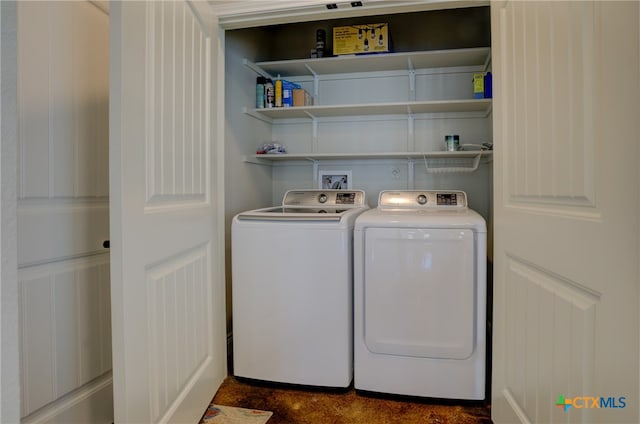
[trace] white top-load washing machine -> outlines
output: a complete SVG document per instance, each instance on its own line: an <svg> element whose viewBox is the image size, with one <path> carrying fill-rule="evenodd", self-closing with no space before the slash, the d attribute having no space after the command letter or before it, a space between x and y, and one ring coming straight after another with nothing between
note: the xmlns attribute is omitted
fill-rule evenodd
<svg viewBox="0 0 640 424"><path fill-rule="evenodd" d="M480 400L485 397L486 305L486 223L478 213L468 208L466 194L461 191L384 191L380 193L378 207L361 214L356 221L354 237L354 384L356 389L378 392L438 398Z"/></svg>
<svg viewBox="0 0 640 424"><path fill-rule="evenodd" d="M274 382L331 387L349 387L353 377L353 270L352 266L353 246L353 229L356 217L368 208L363 190L291 190L285 194L282 206L243 212L233 217L232 228L233 367L235 376Z"/></svg>

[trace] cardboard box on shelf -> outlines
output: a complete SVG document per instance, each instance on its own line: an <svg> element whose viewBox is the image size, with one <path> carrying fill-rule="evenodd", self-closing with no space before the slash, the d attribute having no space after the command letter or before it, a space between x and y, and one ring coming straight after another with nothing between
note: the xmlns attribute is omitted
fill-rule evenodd
<svg viewBox="0 0 640 424"><path fill-rule="evenodd" d="M356 25L333 28L333 55L367 54L365 53L386 53L391 51L390 44L388 27L387 23L370 24Z"/></svg>
<svg viewBox="0 0 640 424"><path fill-rule="evenodd" d="M293 91L293 106L308 106L313 105L313 97L306 90L299 88L295 88Z"/></svg>

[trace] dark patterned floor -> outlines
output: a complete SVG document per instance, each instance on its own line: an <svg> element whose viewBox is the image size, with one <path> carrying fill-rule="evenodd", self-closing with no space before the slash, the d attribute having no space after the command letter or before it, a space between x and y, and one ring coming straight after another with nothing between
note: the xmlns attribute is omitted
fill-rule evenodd
<svg viewBox="0 0 640 424"><path fill-rule="evenodd" d="M227 377L212 402L216 404L271 411L273 415L266 424L412 424L416 423L459 424L490 424L490 406L483 402L447 401L378 395L356 392L353 388L339 391L329 391L239 380L234 377Z"/></svg>

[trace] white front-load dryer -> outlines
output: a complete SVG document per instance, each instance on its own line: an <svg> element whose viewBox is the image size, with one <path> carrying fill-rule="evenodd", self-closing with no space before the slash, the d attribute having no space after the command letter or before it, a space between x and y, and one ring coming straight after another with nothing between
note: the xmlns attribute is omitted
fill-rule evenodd
<svg viewBox="0 0 640 424"><path fill-rule="evenodd" d="M468 208L466 194L461 191L384 191L380 193L378 207L358 215L354 230L354 387L359 390L436 398L482 400L485 396L486 325L486 223L478 213Z"/></svg>

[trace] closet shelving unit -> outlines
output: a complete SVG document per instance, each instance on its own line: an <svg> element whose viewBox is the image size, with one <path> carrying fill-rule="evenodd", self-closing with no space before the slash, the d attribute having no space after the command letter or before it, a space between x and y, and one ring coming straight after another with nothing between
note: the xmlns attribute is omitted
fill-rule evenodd
<svg viewBox="0 0 640 424"><path fill-rule="evenodd" d="M486 117L491 113L492 99L416 100L416 70L440 68L456 72L462 69L487 70L490 66L491 56L489 47L381 54L358 56L345 56L260 62L255 63L245 59L244 64L258 74L275 80L278 75L282 78L304 77L313 79L313 96L317 99L320 79L337 74L357 74L377 72L407 72L409 84L409 100L402 102L391 102L348 104L329 104L280 108L244 108L243 113L271 124L280 120L302 119L311 121L313 151L317 146L318 121L323 119L383 115L395 115L408 120L409 136L413 137L413 119L416 114L436 114L446 117L453 116ZM472 150L451 152L439 151L419 152L415 151L360 153L322 153L315 151L306 153L253 155L245 157L246 162L261 164L284 163L291 161L313 161L316 176L319 161L335 161L377 159L407 159L411 175L414 161L444 160L453 159L457 164L466 161L469 166L433 167L434 172L468 172L476 169L481 158L487 161L491 160L492 152L487 150ZM411 140L408 147L415 145Z"/></svg>

